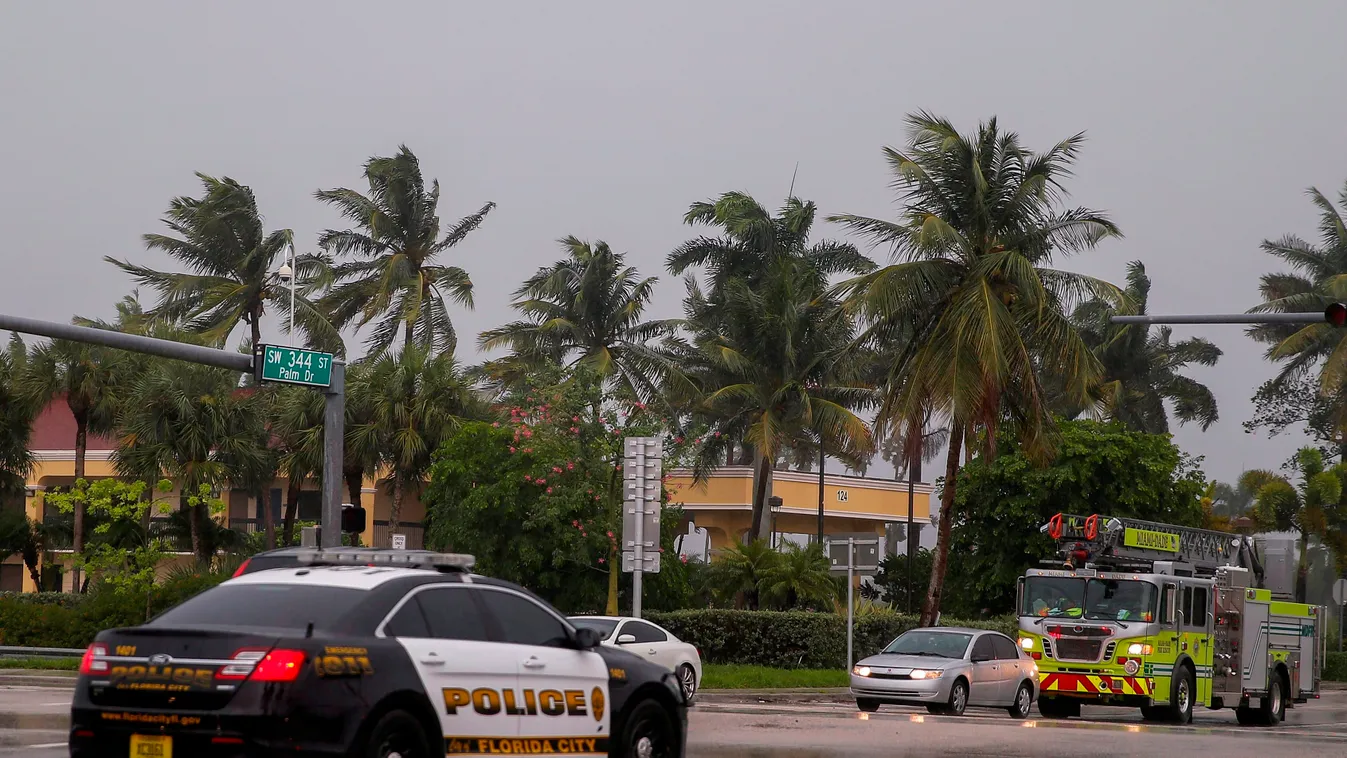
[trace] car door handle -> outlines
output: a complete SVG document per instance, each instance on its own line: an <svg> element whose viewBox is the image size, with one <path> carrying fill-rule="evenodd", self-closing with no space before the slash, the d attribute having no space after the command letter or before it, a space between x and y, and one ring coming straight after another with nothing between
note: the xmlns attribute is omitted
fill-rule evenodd
<svg viewBox="0 0 1347 758"><path fill-rule="evenodd" d="M656 650L652 648L648 650L648 655L652 655L652 656L657 654Z"/></svg>
<svg viewBox="0 0 1347 758"><path fill-rule="evenodd" d="M446 661L434 653L428 653L426 658L419 659L423 665L434 666L439 666L444 665Z"/></svg>
<svg viewBox="0 0 1347 758"><path fill-rule="evenodd" d="M545 667L546 663L536 658L531 658L521 663L525 668L536 669L541 669Z"/></svg>

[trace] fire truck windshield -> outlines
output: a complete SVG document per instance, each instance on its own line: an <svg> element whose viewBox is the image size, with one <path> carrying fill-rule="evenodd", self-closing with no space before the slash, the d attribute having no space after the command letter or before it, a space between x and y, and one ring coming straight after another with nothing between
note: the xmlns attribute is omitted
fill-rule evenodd
<svg viewBox="0 0 1347 758"><path fill-rule="evenodd" d="M1155 618L1158 589L1153 585L1145 581L1066 577L1031 576L1026 578L1021 615L1041 617L1150 622Z"/></svg>

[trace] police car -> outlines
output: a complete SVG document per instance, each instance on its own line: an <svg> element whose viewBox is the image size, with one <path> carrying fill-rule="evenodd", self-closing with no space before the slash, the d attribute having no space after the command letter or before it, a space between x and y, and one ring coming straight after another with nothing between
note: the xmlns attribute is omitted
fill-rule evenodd
<svg viewBox="0 0 1347 758"><path fill-rule="evenodd" d="M72 708L70 747L72 757L193 758L197 756L328 755L379 758L423 758L434 755L603 755L646 758L684 755L687 706L674 673L623 651L603 646L594 630L576 629L550 606L518 586L470 573L471 556L312 550L300 556L305 565L243 574L180 604L142 626L101 632L84 655Z"/></svg>

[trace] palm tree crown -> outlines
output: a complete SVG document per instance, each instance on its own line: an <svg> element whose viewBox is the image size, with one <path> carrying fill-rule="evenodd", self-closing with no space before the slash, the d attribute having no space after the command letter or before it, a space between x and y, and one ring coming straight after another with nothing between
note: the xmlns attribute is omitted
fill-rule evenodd
<svg viewBox="0 0 1347 758"><path fill-rule="evenodd" d="M458 244L481 223L496 204L488 202L475 213L460 220L442 237L437 207L441 191L437 179L427 192L417 157L404 145L394 157L372 157L365 165L364 174L369 186L368 196L346 188L318 191L315 197L336 207L357 229L323 231L319 244L335 256L355 258L329 267L314 279L311 286L330 286L321 302L339 329L353 323L359 328L378 320L367 341L371 354L381 354L391 346L400 330L404 332L404 344L453 353L457 341L444 296L466 306L472 306L472 283L465 269L435 263L438 256Z"/></svg>
<svg viewBox="0 0 1347 758"><path fill-rule="evenodd" d="M1213 367L1223 352L1207 339L1195 338L1172 342L1172 329L1166 326L1151 334L1147 325L1110 323L1110 317L1118 314L1145 315L1151 282L1142 263L1135 261L1129 264L1125 293L1130 306L1121 310L1108 300L1094 299L1080 305L1071 318L1102 365L1102 382L1090 393L1101 401L1109 416L1138 431L1162 434L1169 433L1168 415L1163 401L1172 401L1179 423L1198 422L1204 431L1219 419L1217 401L1208 387L1178 372L1191 362Z"/></svg>
<svg viewBox="0 0 1347 758"><path fill-rule="evenodd" d="M559 240L568 257L540 270L517 290L514 307L527 318L482 333L479 343L484 350L507 346L527 363L547 362L562 363L571 360L602 377L613 377L636 397L650 397L658 392L658 377L667 366L664 356L650 344L672 333L674 322L640 320L658 281L656 277L640 278L635 268L625 266L625 255L613 252L607 243L599 241L592 245L573 236Z"/></svg>

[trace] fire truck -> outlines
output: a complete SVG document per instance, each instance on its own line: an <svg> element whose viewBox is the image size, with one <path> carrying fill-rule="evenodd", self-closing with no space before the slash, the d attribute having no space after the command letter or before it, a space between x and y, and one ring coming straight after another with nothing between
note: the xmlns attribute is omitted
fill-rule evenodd
<svg viewBox="0 0 1347 758"><path fill-rule="evenodd" d="M1124 518L1057 514L1041 529L1057 542L1059 559L1043 562L1056 568L1030 569L1018 582L1019 643L1039 667L1040 690L1039 709L1044 718L1079 717L1082 704L1139 707L1145 720L1190 723L1195 704L1211 709L1234 708L1240 724L1275 725L1284 719L1286 709L1319 697L1325 642L1325 608L1292 602L1285 581L1273 589L1264 589L1264 572L1251 537Z"/></svg>

